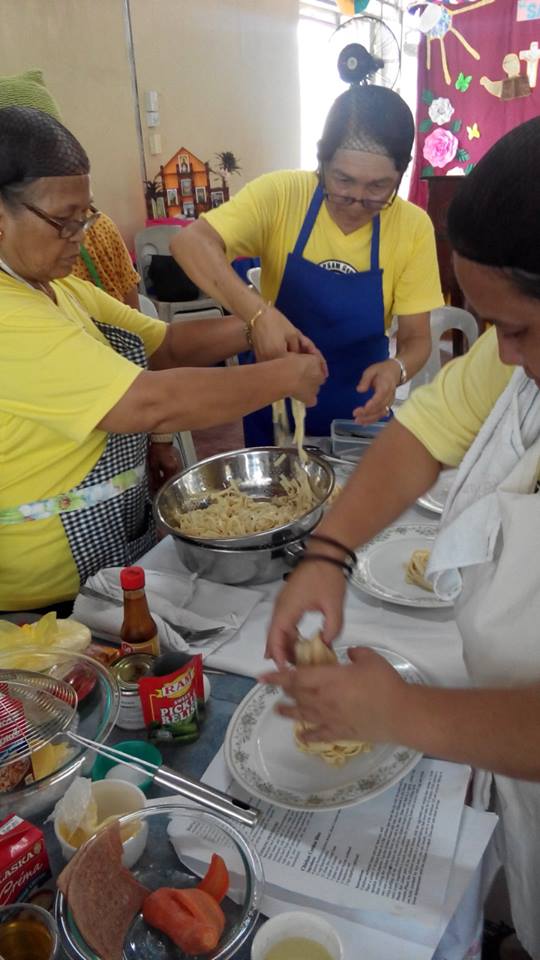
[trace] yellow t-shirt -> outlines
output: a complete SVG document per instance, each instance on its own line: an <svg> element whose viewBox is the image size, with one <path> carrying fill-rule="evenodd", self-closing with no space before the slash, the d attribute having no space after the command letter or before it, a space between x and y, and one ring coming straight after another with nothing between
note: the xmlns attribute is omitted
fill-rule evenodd
<svg viewBox="0 0 540 960"><path fill-rule="evenodd" d="M413 391L410 398L396 413L397 418L426 448L435 459L450 466L457 466L471 445L498 398L508 384L515 368L502 363L499 357L496 330L492 328L481 336L467 353L445 365L435 379L430 383Z"/></svg>
<svg viewBox="0 0 540 960"><path fill-rule="evenodd" d="M228 256L231 260L238 256L260 257L262 266L262 297L274 302L278 293L288 253L293 250L317 183L316 174L305 171L281 171L264 175L248 184L227 203L203 215L224 241ZM426 213L418 207L399 198L390 207L381 212L380 265L383 270L383 291L386 329L390 326L393 315L409 315L429 311L443 304L437 261L433 227ZM323 202L303 254L305 259L343 273L369 270L372 229L371 222L346 236L331 218Z"/></svg>
<svg viewBox="0 0 540 960"><path fill-rule="evenodd" d="M138 285L140 278L134 267L126 245L115 223L105 213L101 212L96 222L88 231L84 239L84 245L94 263L104 289L110 295L123 302L127 294ZM93 278L81 256L78 257L71 275L93 282Z"/></svg>
<svg viewBox="0 0 540 960"><path fill-rule="evenodd" d="M166 325L129 308L87 282L71 277L53 283L59 305L0 271L0 510L60 494L81 483L104 451L107 434L95 426L119 400L141 372L140 368L115 352L90 318L135 332L142 338L148 357L159 347L165 335ZM45 605L75 596L78 588L78 575L59 517L44 520L8 525L0 524L0 610L26 609Z"/></svg>

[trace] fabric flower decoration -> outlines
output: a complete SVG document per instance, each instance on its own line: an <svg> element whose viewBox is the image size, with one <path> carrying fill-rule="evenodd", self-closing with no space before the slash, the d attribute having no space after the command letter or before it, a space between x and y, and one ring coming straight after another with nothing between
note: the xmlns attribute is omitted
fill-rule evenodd
<svg viewBox="0 0 540 960"><path fill-rule="evenodd" d="M440 97L433 100L429 107L428 112L430 118L433 123L440 126L450 121L451 118L455 111L449 98Z"/></svg>
<svg viewBox="0 0 540 960"><path fill-rule="evenodd" d="M456 166L446 171L446 175L449 176L465 176L465 172L463 168L458 166Z"/></svg>
<svg viewBox="0 0 540 960"><path fill-rule="evenodd" d="M441 168L445 166L454 159L458 148L458 139L452 132L444 128L438 127L427 136L424 142L423 149L423 155L427 162L434 167Z"/></svg>

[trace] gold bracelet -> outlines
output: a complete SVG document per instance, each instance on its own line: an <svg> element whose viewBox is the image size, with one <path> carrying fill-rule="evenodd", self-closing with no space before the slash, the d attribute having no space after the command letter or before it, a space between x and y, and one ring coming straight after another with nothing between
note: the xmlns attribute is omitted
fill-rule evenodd
<svg viewBox="0 0 540 960"><path fill-rule="evenodd" d="M172 443L174 439L174 433L154 433L150 435L150 441L153 443Z"/></svg>
<svg viewBox="0 0 540 960"><path fill-rule="evenodd" d="M244 322L246 339L250 350L254 350L253 337L253 329L256 322L263 314L271 304L268 302L258 309L252 317Z"/></svg>

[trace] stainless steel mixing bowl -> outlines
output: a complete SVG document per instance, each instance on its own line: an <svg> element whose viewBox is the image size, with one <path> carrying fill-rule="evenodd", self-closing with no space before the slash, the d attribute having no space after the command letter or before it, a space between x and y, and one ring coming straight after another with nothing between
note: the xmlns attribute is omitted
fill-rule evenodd
<svg viewBox="0 0 540 960"><path fill-rule="evenodd" d="M155 503L156 522L162 530L187 543L208 547L239 549L262 547L276 547L299 539L319 522L324 505L333 490L334 474L330 465L320 456L311 453L303 464L295 448L257 447L219 454L203 460L167 481L157 495ZM196 538L183 534L175 524L174 513L203 508L209 505L211 492L225 489L234 480L240 490L257 500L286 495L281 482L281 477L294 478L304 468L316 501L314 507L291 522L267 531L230 538Z"/></svg>

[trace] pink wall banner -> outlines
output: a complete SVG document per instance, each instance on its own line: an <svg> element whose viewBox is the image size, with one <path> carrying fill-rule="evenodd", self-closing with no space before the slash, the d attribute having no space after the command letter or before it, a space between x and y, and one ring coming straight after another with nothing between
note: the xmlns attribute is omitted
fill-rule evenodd
<svg viewBox="0 0 540 960"><path fill-rule="evenodd" d="M421 178L450 175L467 175L487 150L507 131L540 113L540 4L529 0L476 0L464 3L414 2L407 7L422 34L419 48L417 130L414 166L409 198L425 208L427 201L427 187Z"/></svg>

